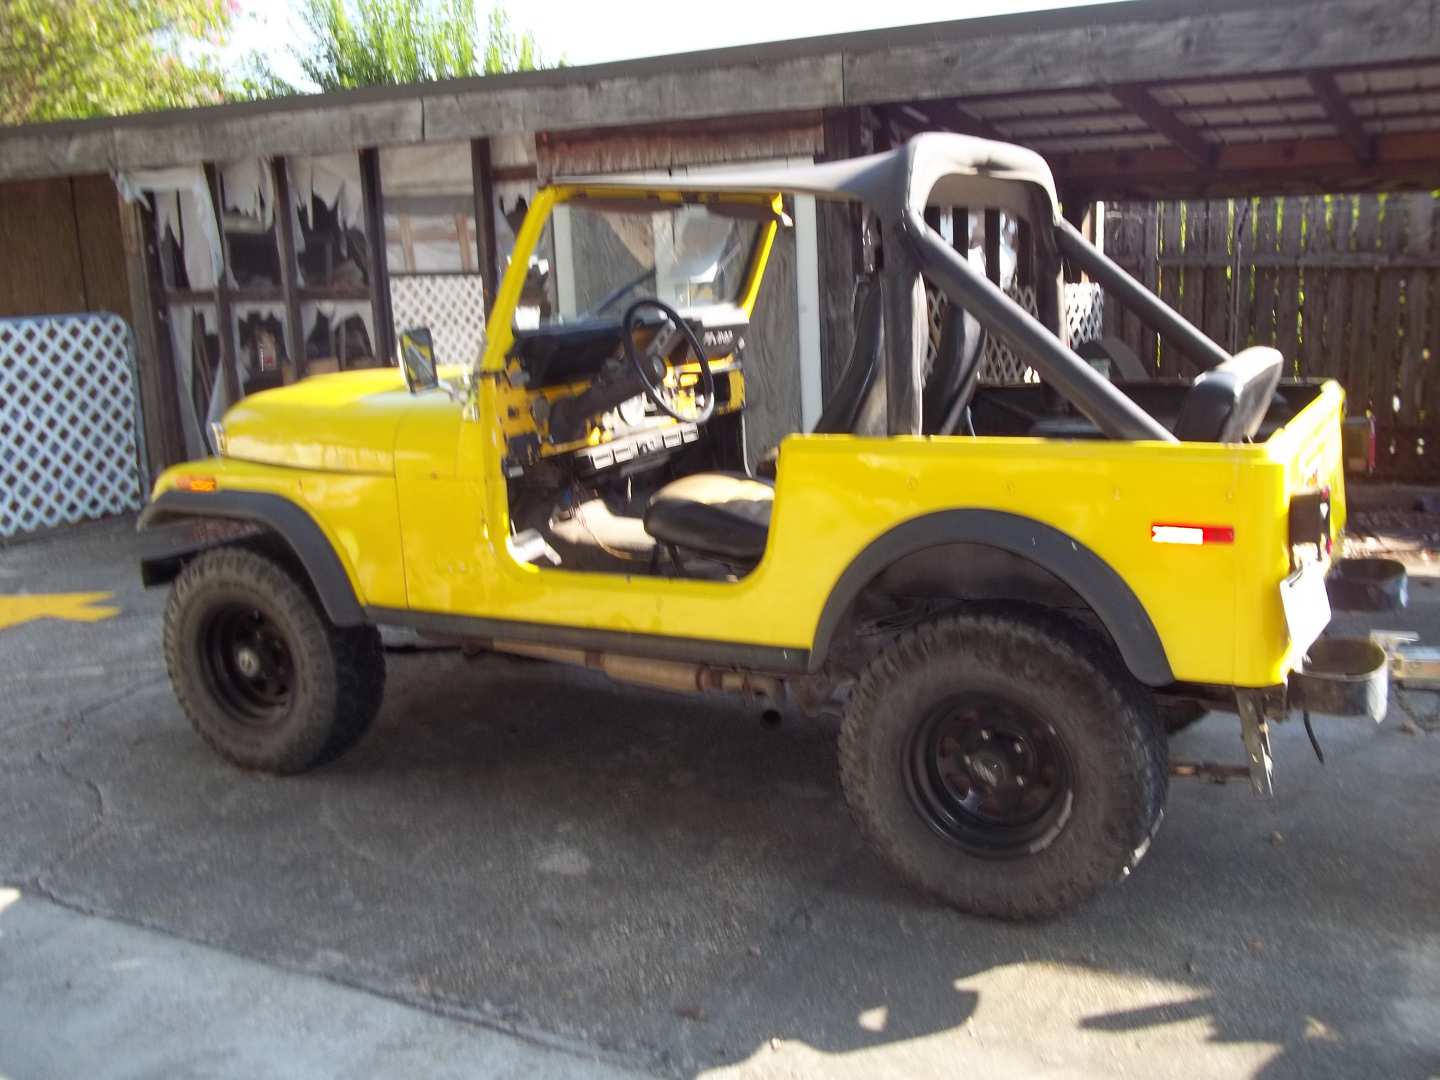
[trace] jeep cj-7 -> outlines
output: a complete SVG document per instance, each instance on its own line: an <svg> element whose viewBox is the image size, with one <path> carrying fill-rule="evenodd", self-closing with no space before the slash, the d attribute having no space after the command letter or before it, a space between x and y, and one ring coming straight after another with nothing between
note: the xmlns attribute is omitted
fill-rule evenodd
<svg viewBox="0 0 1440 1080"><path fill-rule="evenodd" d="M598 669L619 681L686 693L732 691L770 706L840 713L840 781L861 830L912 883L964 910L1015 918L1062 910L1130 872L1153 841L1168 787L1166 720L1216 707L1237 712L1253 781L1270 787L1268 725L1299 709L1383 713L1387 665L1364 644L1319 639L1330 617L1325 581L1345 518L1341 388L1333 382L1284 379L1281 354L1258 346L1230 356L1107 259L1061 217L1050 170L1037 154L1006 144L936 133L874 156L794 168L560 181L539 191L520 230L474 364L438 367L427 331L402 334L398 367L312 377L235 403L212 433L216 456L165 471L140 522L155 540L142 563L146 583L173 581L163 645L175 693L198 733L218 752L244 768L294 774L341 754L363 734L381 703L385 664L378 627L397 626L482 649ZM878 267L856 287L853 342L813 430L788 432L775 448L747 441L745 347L771 247L793 194L863 205ZM1063 260L1092 278L1204 369L1194 381L1112 380L1069 348L1061 305ZM1031 226L1038 315L1029 314L942 234L940 214L954 207L999 209ZM985 340L993 334L1032 368L1038 382L981 384ZM925 282L943 309L932 361Z"/></svg>

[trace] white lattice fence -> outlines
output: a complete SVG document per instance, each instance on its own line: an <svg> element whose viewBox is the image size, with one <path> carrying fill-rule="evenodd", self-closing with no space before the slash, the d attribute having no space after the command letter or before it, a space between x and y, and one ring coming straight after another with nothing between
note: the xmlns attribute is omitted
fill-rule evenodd
<svg viewBox="0 0 1440 1080"><path fill-rule="evenodd" d="M99 313L0 319L0 538L138 509L142 505L146 483L133 337L127 324L117 315Z"/></svg>
<svg viewBox="0 0 1440 1080"><path fill-rule="evenodd" d="M485 336L485 301L482 278L478 275L402 275L389 278L393 319L397 333L411 327L430 326L437 360L442 364L471 363L483 347Z"/></svg>
<svg viewBox="0 0 1440 1080"><path fill-rule="evenodd" d="M1103 332L1103 291L1100 286L1086 283L1074 283L1065 285L1065 317L1072 347L1086 341L1099 338ZM1038 377L1032 368L1017 357L1009 347L992 334L986 337L979 378L982 383L1001 384L1038 381ZM937 355L944 307L949 301L927 282L926 287L929 323L929 340L926 370L931 368ZM1009 289L1010 296L1032 315L1037 315L1037 302L1034 288L1030 286Z"/></svg>

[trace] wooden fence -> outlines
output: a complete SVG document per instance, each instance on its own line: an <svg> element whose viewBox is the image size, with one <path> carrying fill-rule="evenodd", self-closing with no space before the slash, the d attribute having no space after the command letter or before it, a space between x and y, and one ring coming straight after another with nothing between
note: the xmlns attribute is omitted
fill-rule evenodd
<svg viewBox="0 0 1440 1080"><path fill-rule="evenodd" d="M1390 194L1111 204L1106 211L1106 253L1231 352L1255 344L1274 345L1285 355L1293 375L1335 377L1347 388L1350 414L1372 413L1379 434L1379 475L1395 479L1440 480L1440 199L1430 194ZM1106 305L1106 332L1124 339L1161 377L1193 373L1188 360L1112 301Z"/></svg>

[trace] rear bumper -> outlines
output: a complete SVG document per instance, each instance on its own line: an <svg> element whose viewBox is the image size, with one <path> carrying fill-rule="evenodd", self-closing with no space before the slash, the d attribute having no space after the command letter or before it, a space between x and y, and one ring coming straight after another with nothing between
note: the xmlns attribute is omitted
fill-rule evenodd
<svg viewBox="0 0 1440 1080"><path fill-rule="evenodd" d="M1322 637L1307 650L1301 667L1290 674L1287 686L1287 707L1325 715L1361 717L1380 723L1387 711L1392 652L1370 638ZM1325 582L1332 610L1355 612L1380 612L1404 609L1408 599L1408 579L1404 565L1394 560L1371 558L1337 560Z"/></svg>

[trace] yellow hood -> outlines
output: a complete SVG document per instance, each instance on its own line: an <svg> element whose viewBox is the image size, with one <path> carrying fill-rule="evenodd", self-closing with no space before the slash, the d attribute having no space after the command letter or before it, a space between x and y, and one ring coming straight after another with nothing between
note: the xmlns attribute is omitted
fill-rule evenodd
<svg viewBox="0 0 1440 1080"><path fill-rule="evenodd" d="M380 368L311 377L289 386L253 394L235 405L224 417L226 456L253 462L320 471L393 475L397 434L403 420L412 412L418 399L407 391L399 368Z"/></svg>

